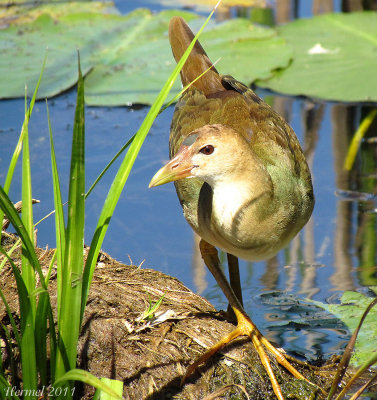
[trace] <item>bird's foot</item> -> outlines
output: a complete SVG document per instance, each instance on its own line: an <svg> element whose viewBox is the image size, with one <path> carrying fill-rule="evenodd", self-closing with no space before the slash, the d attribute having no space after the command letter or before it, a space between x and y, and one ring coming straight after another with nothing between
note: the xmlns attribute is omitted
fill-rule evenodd
<svg viewBox="0 0 377 400"><path fill-rule="evenodd" d="M240 336L247 336L250 338L258 353L262 363L270 379L276 397L280 400L284 400L281 388L272 369L269 357L266 353L265 349L267 350L275 356L276 361L289 371L295 378L304 380L318 388L317 386L313 384L291 365L282 352L275 348L260 332L248 316L236 309L233 309L237 318L237 328L206 351L203 355L187 368L186 372L182 379L181 383L183 384L189 376L193 374L196 369L202 364L206 363L213 355L219 351L234 339Z"/></svg>

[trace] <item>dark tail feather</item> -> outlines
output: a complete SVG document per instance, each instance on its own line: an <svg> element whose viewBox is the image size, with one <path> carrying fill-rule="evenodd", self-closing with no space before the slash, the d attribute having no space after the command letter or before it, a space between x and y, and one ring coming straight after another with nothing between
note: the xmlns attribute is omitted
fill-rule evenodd
<svg viewBox="0 0 377 400"><path fill-rule="evenodd" d="M175 60L178 62L193 39L194 35L182 17L173 17L170 22L169 27L169 38ZM181 72L181 78L183 86L185 86L191 82L211 66L212 64L204 50L198 41L197 41L188 58ZM221 78L216 69L213 67L192 85L202 91L205 95L209 95L221 91L225 90L221 82Z"/></svg>

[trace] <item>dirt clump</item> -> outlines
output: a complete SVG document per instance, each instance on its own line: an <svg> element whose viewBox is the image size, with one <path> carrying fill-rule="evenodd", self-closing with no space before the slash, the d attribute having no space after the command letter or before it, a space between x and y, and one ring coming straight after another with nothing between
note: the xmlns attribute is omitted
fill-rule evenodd
<svg viewBox="0 0 377 400"><path fill-rule="evenodd" d="M121 264L104 253L100 253L89 294L78 350L78 367L89 371L96 376L122 380L124 384L124 399L202 399L220 390L224 391L220 398L245 398L244 389L253 400L275 398L268 378L250 341L243 339L234 341L202 367L181 387L181 379L187 367L210 346L234 329L234 325L224 319L206 299L192 292L176 279L160 272L131 265ZM320 398L319 393L305 382L293 379L289 373L272 361L275 373L284 393L290 393L290 399L310 399ZM10 266L5 265L0 273L0 286L15 316L18 311L18 304L16 286ZM162 295L163 301L152 319L142 320L141 316L148 307L150 297L153 305ZM75 398L91 399L95 393L93 387L77 384ZM36 249L43 268L47 271L54 250ZM298 367L304 375L320 384L324 387L328 385L325 378L318 378L314 369ZM49 290L53 307L56 308L56 274L53 270ZM11 329L4 305L0 301L0 321ZM8 249L14 243L15 237L3 233L2 246ZM20 249L12 254L16 265L20 265Z"/></svg>

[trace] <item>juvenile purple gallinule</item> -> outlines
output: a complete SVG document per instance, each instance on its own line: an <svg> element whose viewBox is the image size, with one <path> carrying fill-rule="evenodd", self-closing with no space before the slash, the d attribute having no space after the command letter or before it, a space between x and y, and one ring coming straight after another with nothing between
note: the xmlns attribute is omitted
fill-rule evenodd
<svg viewBox="0 0 377 400"><path fill-rule="evenodd" d="M305 379L260 332L244 311L241 298L236 296L222 271L215 246L228 253L231 282L238 269L238 258L254 261L268 259L288 244L307 222L312 212L314 201L310 172L298 140L293 130L284 120L250 89L230 76L223 76L213 67L190 87L182 96L176 106L172 122L169 142L171 160L155 174L150 183L151 187L174 181L176 189L186 220L201 238L200 250L205 263L228 299L237 319L237 328L205 353L187 369L185 378L215 353L236 337L245 335L250 337L271 380L275 393L279 399L283 399L281 389L273 372L265 349L272 353L278 362L298 378ZM169 37L174 56L177 62L195 36L181 17L173 17L169 27ZM201 45L197 42L181 72L183 87L190 83L212 65Z"/></svg>

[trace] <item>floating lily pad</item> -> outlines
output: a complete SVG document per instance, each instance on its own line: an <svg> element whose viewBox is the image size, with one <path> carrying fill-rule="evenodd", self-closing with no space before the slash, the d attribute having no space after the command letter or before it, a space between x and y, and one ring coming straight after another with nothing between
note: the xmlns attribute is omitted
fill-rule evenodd
<svg viewBox="0 0 377 400"><path fill-rule="evenodd" d="M140 103L147 104L154 101L174 66L174 62L167 36L168 24L173 15L181 15L188 21L198 18L195 14L172 11L164 11L155 15L147 10L139 10L128 15L134 21L132 29L119 31L113 46L107 48L99 57L96 64L85 80L85 93L87 105L112 105ZM178 81L174 87L178 91L179 86Z"/></svg>
<svg viewBox="0 0 377 400"><path fill-rule="evenodd" d="M0 98L6 98L23 96L25 83L32 89L35 85L45 53L48 47L47 65L39 93L39 97L49 97L58 94L76 83L77 48L80 50L83 74L87 74L85 82L87 103L93 105L115 105L152 102L174 66L167 35L168 22L173 15L181 15L189 22L194 31L202 25L203 18L195 14L182 11L168 10L157 14L141 9L124 16L118 15L114 8L109 11L108 3L93 3L90 9L86 3L67 3L40 7L26 14L17 15L13 20L9 15L1 20L2 25L11 24L6 29L0 29L0 74L8 77L0 81ZM349 14L328 14L305 20L298 20L275 29L254 25L244 19L234 19L218 24L212 21L200 39L212 61L222 57L217 66L220 73L231 74L248 85L257 79L260 85L286 94L301 95L341 101L377 101L377 81L374 74L377 69L377 12L361 12ZM177 93L179 85L178 81L174 89ZM105 6L107 13L102 12Z"/></svg>
<svg viewBox="0 0 377 400"><path fill-rule="evenodd" d="M88 104L112 105L130 103L149 103L154 100L169 74L174 67L175 62L172 56L167 34L168 22L173 15L177 15L177 11L161 12L155 16L145 15L143 20L140 20L139 28L135 33L135 40L130 40L129 35L119 39L116 51L110 50L103 62L96 65L86 78L86 100ZM291 55L291 48L287 46L285 40L277 36L275 30L256 26L243 19L236 19L220 24L210 24L209 29L203 33L200 39L210 58L213 62L221 57L216 67L220 73L233 75L248 84L256 79L269 77L274 69L288 65ZM191 14L185 16L194 30L202 25L203 20ZM177 81L174 92L178 92L180 85ZM279 52L274 51L279 48Z"/></svg>
<svg viewBox="0 0 377 400"><path fill-rule="evenodd" d="M327 304L315 301L309 301L335 315L349 328L350 332L354 332L357 327L364 312L373 299L357 292L347 291L341 296L341 304ZM370 339L377 337L377 308L375 307L371 309L371 310L365 320L359 333L350 363L355 366L360 366L369 359L373 354L377 352L377 346L376 341Z"/></svg>
<svg viewBox="0 0 377 400"><path fill-rule="evenodd" d="M47 52L47 62L39 92L39 98L51 97L69 88L77 82L77 51L80 51L82 72L86 74L96 63L98 54L113 45L114 31L132 29L134 19L113 14L87 13L87 4L80 5L76 3L76 13L60 13L58 18L49 12L51 7L41 7L39 16L33 21L21 25L13 24L7 28L0 30L0 51L2 55L0 59L0 74L8 79L0 79L0 96L4 98L21 97L26 83L31 92L35 86L40 72L43 59ZM96 10L95 3L92 8ZM69 4L69 9L73 6Z"/></svg>
<svg viewBox="0 0 377 400"><path fill-rule="evenodd" d="M308 19L300 19L278 28L278 33L288 41L294 49L294 55L292 63L288 68L278 71L273 78L266 81L258 81L259 85L282 93L294 95L303 95L325 99L356 102L367 101L377 101L377 81L376 77L377 65L377 12L358 12L346 14L327 14Z"/></svg>
<svg viewBox="0 0 377 400"><path fill-rule="evenodd" d="M69 14L78 12L95 13L118 13L113 3L109 2L87 1L80 2L78 8L78 3L74 2L68 3L62 3L61 0L38 0L38 4L46 4L42 6L37 6L28 0L12 0L12 7L8 7L0 8L0 29L4 29L7 25L21 25L33 21L39 17L40 15L47 14L56 19Z"/></svg>
<svg viewBox="0 0 377 400"><path fill-rule="evenodd" d="M218 2L218 0L176 0L174 3L174 7L183 7L202 11L210 11ZM222 0L220 4L219 3L219 8L240 7L266 7L268 1L264 0ZM149 2L161 4L167 7L172 7L172 0L149 0Z"/></svg>
<svg viewBox="0 0 377 400"><path fill-rule="evenodd" d="M95 105L116 105L136 103L149 103L153 101L173 68L175 63L172 57L167 35L168 23L173 15L182 15L196 31L204 21L202 17L188 12L169 10L154 15L148 10L140 9L124 16L113 13L88 12L87 4L71 3L66 11L49 6L42 6L37 12L38 18L21 24L14 22L7 28L0 30L0 74L8 78L0 80L0 98L23 97L25 83L31 89L35 86L46 50L48 48L47 62L39 94L40 98L53 96L75 85L77 74L77 49L80 51L82 71L87 74L85 82L87 104ZM202 35L201 40L212 60L222 57L217 66L220 72L233 75L248 84L257 78L265 79L271 76L273 70L287 66L293 52L283 38L278 37L275 30L256 26L243 19L236 19L219 24L211 22L207 31ZM176 90L180 87L177 81Z"/></svg>

